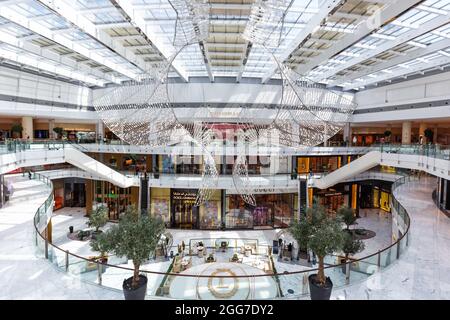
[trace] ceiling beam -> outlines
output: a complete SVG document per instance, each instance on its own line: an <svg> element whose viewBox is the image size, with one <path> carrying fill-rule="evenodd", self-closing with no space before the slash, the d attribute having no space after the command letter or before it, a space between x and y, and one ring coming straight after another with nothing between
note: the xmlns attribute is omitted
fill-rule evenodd
<svg viewBox="0 0 450 320"><path fill-rule="evenodd" d="M309 20L307 24L295 37L290 43L288 47L282 54L277 57L280 62L284 62L308 39L317 29L317 27L321 25L324 19L328 17L329 14L342 5L342 1L338 0L325 0L322 5L318 12ZM276 72L279 68L275 65L267 72L266 72L262 78L262 83L266 83Z"/></svg>
<svg viewBox="0 0 450 320"><path fill-rule="evenodd" d="M450 19L450 13L448 14L439 16L423 24L417 29L413 29L398 36L393 40L389 40L385 43L379 46L373 50L369 50L363 53L358 57L351 59L347 62L336 67L329 71L319 75L315 78L313 80L317 82L327 79L331 77L337 73L374 57L380 54L397 46L408 42L422 35L430 32L440 27L449 23Z"/></svg>
<svg viewBox="0 0 450 320"><path fill-rule="evenodd" d="M133 28L133 25L126 21L122 21L120 22L116 22L100 23L94 24L98 29L102 29L121 28Z"/></svg>
<svg viewBox="0 0 450 320"><path fill-rule="evenodd" d="M154 46L162 55L165 59L169 59L176 54L176 48L172 44L168 44L165 40L166 36L158 36L156 33L164 31L158 26L146 24L143 14L136 9L136 4L132 4L130 0L110 0L117 4L130 18L134 26L143 32L145 35ZM186 70L179 60L175 60L171 65L184 81L188 82L188 74Z"/></svg>
<svg viewBox="0 0 450 320"><path fill-rule="evenodd" d="M108 33L101 29L100 29L88 19L82 15L76 13L76 12L72 7L71 1L59 0L60 1L46 0L36 0L50 10L56 13L85 33L94 40L107 47L120 56L129 62L128 67L132 66L142 70L148 70L150 67L144 60L139 58L131 51L126 49L121 42L114 40ZM112 64L108 58L103 58L102 62L96 60L100 59L91 59L93 60L110 68L132 79L137 79L142 71L136 70L130 71L130 68L126 68L124 64ZM82 50L85 52L88 49ZM86 56L83 52L82 54Z"/></svg>
<svg viewBox="0 0 450 320"><path fill-rule="evenodd" d="M367 20L359 25L352 35L350 34L340 39L339 41L306 64L299 66L296 70L299 74L304 74L338 54L342 51L355 44L367 36L371 33L401 14L416 4L422 2L422 0L402 0L391 4L373 13L374 17L376 14L376 19L379 19L379 24L372 21L370 22ZM367 17L367 19L373 19L368 17Z"/></svg>
<svg viewBox="0 0 450 320"><path fill-rule="evenodd" d="M106 66L130 78L132 78L136 75L128 69L114 63L110 60L80 45L74 41L68 39L57 32L55 32L45 27L38 22L30 21L25 17L19 15L8 7L0 7L0 16L15 23L20 26L40 35L56 43L73 51L75 51L90 59Z"/></svg>
<svg viewBox="0 0 450 320"><path fill-rule="evenodd" d="M379 64L373 66L362 71L352 72L354 73L347 74L343 77L335 80L328 83L328 86L336 86L346 82L352 81L359 78L396 66L421 57L450 47L450 39L446 39L441 41L435 42L427 47L422 49L420 48L410 52L404 55L391 59Z"/></svg>
<svg viewBox="0 0 450 320"><path fill-rule="evenodd" d="M12 46L25 53L31 54L32 57L27 57L23 54L15 54L11 51L10 55L4 52L1 56L6 59L46 71L78 81L97 86L103 86L107 83L121 83L119 79L113 76L93 70L87 66L80 64L66 56L61 56L49 49L34 44L15 37L3 31L0 31L0 37L2 42L11 46ZM60 66L66 68L57 68Z"/></svg>
<svg viewBox="0 0 450 320"><path fill-rule="evenodd" d="M380 76L370 78L366 80L362 81L358 81L357 83L344 86L343 90L349 90L361 87L364 87L369 85L386 81L390 81L393 79L410 75L420 72L422 74L424 74L424 70L433 69L445 65L450 64L450 57L444 56L439 58L438 58L415 65L408 68L403 68L391 73L386 73Z"/></svg>

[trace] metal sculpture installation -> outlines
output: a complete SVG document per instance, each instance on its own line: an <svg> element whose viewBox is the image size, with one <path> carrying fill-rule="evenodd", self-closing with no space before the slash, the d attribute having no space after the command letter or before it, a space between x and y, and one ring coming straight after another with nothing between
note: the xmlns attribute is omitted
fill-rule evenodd
<svg viewBox="0 0 450 320"><path fill-rule="evenodd" d="M245 202L251 205L256 205L254 194L255 185L249 176L247 159L249 147L261 144L294 147L306 147L320 144L343 128L356 107L355 103L338 92L328 90L324 85L315 83L300 75L278 61L274 51L279 46L283 33L284 19L294 0L256 0L252 5L251 13L243 35L244 39L265 50L277 67L281 78L280 99L276 109L270 111L272 116L265 119L255 119L258 112L253 106L241 106L233 120L224 117L222 124L228 124L232 121L239 129L237 133L237 155L233 166L232 177L235 188ZM181 143L188 143L200 149L203 156L202 184L198 192L196 205L200 205L209 199L218 185L219 173L214 156L210 151L215 129L221 126L221 121L210 122L212 114L210 109L203 104L196 107L189 120L180 121L171 101L168 77L173 62L183 49L192 45L198 45L202 48L209 36L209 16L210 6L208 0L168 0L175 12L177 17L173 39L173 44L177 51L175 55L160 63L144 73L141 78L112 89L94 102L94 106L100 117L109 129L125 142L136 145L163 146Z"/></svg>

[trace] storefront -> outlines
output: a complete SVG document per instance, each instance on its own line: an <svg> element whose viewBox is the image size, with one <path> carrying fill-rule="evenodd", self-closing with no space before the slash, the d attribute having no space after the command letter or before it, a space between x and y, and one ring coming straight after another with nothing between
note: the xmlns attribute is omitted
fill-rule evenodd
<svg viewBox="0 0 450 320"><path fill-rule="evenodd" d="M116 186L108 182L104 181L88 181L92 184L86 187L92 195L91 194L93 200L89 208L87 208L88 212L92 209L92 205L100 203L104 204L108 208L109 220L115 221L119 219L120 215L124 213L129 205L137 205L139 197L139 187L121 188Z"/></svg>
<svg viewBox="0 0 450 320"><path fill-rule="evenodd" d="M387 212L391 211L390 205L391 195L391 183L383 181L371 181L367 182L361 183L360 201L361 208L378 208L383 210Z"/></svg>
<svg viewBox="0 0 450 320"><path fill-rule="evenodd" d="M173 228L190 229L199 229L199 207L195 205L197 196L197 190L193 189L171 189L171 224Z"/></svg>
<svg viewBox="0 0 450 320"><path fill-rule="evenodd" d="M288 227L294 218L298 209L297 193L279 193L275 194L255 194L256 206L252 206L244 202L239 194L226 194L226 201L225 227L229 229L245 229L273 227L277 228L284 227Z"/></svg>
<svg viewBox="0 0 450 320"><path fill-rule="evenodd" d="M166 227L170 227L171 225L170 211L170 207L171 192L169 188L150 188L150 211L152 216L159 218L165 223Z"/></svg>
<svg viewBox="0 0 450 320"><path fill-rule="evenodd" d="M196 207L197 189L150 188L150 211L152 216L161 218L169 228L190 229L215 230L224 229L284 228L289 226L294 218L298 215L298 194L293 192L289 193L255 194L256 206L252 206L244 202L239 194L226 194L226 190L215 190L207 201ZM270 192L269 189L263 192Z"/></svg>
<svg viewBox="0 0 450 320"><path fill-rule="evenodd" d="M64 180L64 207L86 207L86 199L85 180L76 178L69 178Z"/></svg>
<svg viewBox="0 0 450 320"><path fill-rule="evenodd" d="M202 204L199 208L199 215L200 229L215 230L220 229L222 225L222 203L221 199L222 191L220 190L215 190L209 199L209 200Z"/></svg>
<svg viewBox="0 0 450 320"><path fill-rule="evenodd" d="M320 204L324 206L328 214L335 215L338 209L344 206L348 206L351 207L350 199L349 195L350 195L350 185L339 185L334 188L330 188L325 190L319 190L314 193L314 196L318 199Z"/></svg>
<svg viewBox="0 0 450 320"><path fill-rule="evenodd" d="M297 170L298 174L306 174L310 172L316 173L329 172L333 171L337 169L341 166L342 162L342 156L325 156L323 157L297 157Z"/></svg>

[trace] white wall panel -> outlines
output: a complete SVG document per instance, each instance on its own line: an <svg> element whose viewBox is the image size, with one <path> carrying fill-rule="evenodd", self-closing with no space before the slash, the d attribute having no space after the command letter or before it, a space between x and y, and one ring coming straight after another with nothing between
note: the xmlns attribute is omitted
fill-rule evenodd
<svg viewBox="0 0 450 320"><path fill-rule="evenodd" d="M355 98L358 105L358 109L378 108L384 105L392 105L393 103L406 104L416 102L424 102L428 101L446 99L450 97L450 72L448 72L439 74L408 81L398 83L377 88L366 90L356 93Z"/></svg>
<svg viewBox="0 0 450 320"><path fill-rule="evenodd" d="M37 99L87 106L91 104L92 90L86 87L61 81L55 80L24 72L18 71L3 67L0 67L0 94Z"/></svg>

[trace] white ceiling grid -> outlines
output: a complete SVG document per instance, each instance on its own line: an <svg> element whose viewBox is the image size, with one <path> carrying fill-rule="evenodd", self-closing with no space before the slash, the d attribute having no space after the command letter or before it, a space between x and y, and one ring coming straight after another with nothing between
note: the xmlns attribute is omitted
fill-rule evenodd
<svg viewBox="0 0 450 320"><path fill-rule="evenodd" d="M274 56L301 74L330 86L339 86L346 90L358 90L435 70L446 70L450 65L450 0L345 0L292 0L285 14L282 28L278 25L273 28L281 31L279 46L272 49ZM175 29L176 13L169 0L2 0L0 4L0 61L40 71L93 87L137 79L153 65L172 57L178 51L173 43ZM204 43L205 58L199 45L188 46L176 57L169 76L189 81L189 77L208 77L212 82L216 77L256 78L264 82L278 77L276 65L265 49L247 42L242 36L255 0L209 0L210 22L209 37ZM374 24L377 18L380 25Z"/></svg>

